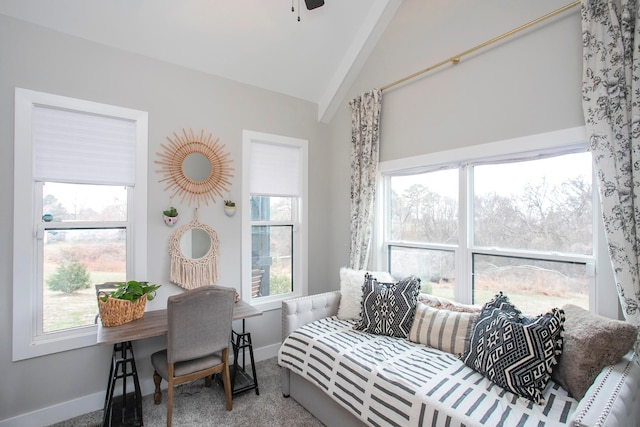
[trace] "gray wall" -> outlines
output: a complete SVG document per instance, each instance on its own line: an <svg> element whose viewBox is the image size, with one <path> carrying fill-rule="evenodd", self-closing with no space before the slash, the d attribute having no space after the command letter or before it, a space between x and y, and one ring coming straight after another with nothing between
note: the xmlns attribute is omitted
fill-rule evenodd
<svg viewBox="0 0 640 427"><path fill-rule="evenodd" d="M539 24L482 51L465 57L456 65L446 65L407 83L384 92L381 125L380 160L385 161L584 125L581 106L581 33L579 7L575 7L559 16ZM567 4L566 0L531 1L527 0L461 0L439 1L405 0L376 46L350 92L349 99L373 88L380 87L447 59ZM332 250L329 271L335 271L349 260L349 195L350 110L345 102L330 124L332 209L331 214Z"/></svg>
<svg viewBox="0 0 640 427"><path fill-rule="evenodd" d="M0 327L0 420L97 393L104 393L111 350L109 346L91 347L13 363L11 359L12 311L13 128L14 112L14 88L19 87L147 111L149 115L148 280L163 285L156 299L148 304L150 309L164 307L167 296L181 290L169 282L168 238L173 229L165 227L161 212L169 206L169 194L159 182L154 161L167 136L184 128L212 132L230 152L235 170L229 194L224 196L238 202L238 209L244 209L241 199L241 150L243 129L289 136L309 140L310 170L310 242L310 292L319 292L328 278L324 268L328 244L326 233L328 221L322 212L327 203L328 191L326 173L328 159L326 135L328 127L317 123L317 105L298 99L185 69L47 30L0 15L0 197L7 206L0 213L1 244ZM240 240L241 212L230 218L224 214L221 201L213 205L200 207L199 219L216 230L220 239L219 284L240 288L241 255ZM254 347L262 348L280 342L280 311L274 310L257 319L247 319L247 327L253 334ZM136 356L141 377L150 381L152 373L148 355L165 344L163 339L150 339L136 344ZM175 197L173 203L178 209L184 223L192 219L193 211Z"/></svg>
<svg viewBox="0 0 640 427"><path fill-rule="evenodd" d="M350 115L347 100L366 90L384 85L449 57L566 4L563 0L532 1L528 0L455 0L443 1L405 0L371 55L364 69L328 127L316 123L316 107L306 102L219 79L33 27L0 16L0 175L0 193L9 207L0 213L4 230L2 244L0 303L0 370L4 375L0 387L0 420L104 390L110 349L93 347L15 363L11 362L10 340L11 336L12 260L11 232L13 187L13 88L17 86L149 111L150 124L150 161L166 136L183 127L213 131L230 150L237 171L230 197L239 200L240 148L242 128L308 139L310 143L310 187L309 293L338 289L338 268L348 264ZM381 161L583 125L580 98L581 64L581 30L577 7L565 14L462 60L458 65L444 67L410 83L385 92L383 102ZM168 255L165 250L170 230L162 224L161 211L168 205L168 195L162 191L152 166L149 172L149 280L168 283ZM227 219L218 205L199 214L201 219L214 227L221 237L221 284L236 284L240 273L240 214ZM247 323L259 348L279 342L279 311L274 311ZM148 355L163 344L161 339L143 341L136 351L141 377L151 377ZM161 289L160 297L177 291L169 284Z"/></svg>

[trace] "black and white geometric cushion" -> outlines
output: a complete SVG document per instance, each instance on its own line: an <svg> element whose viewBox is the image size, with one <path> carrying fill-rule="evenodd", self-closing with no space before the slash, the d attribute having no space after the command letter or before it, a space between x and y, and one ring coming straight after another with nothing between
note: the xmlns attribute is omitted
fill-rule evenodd
<svg viewBox="0 0 640 427"><path fill-rule="evenodd" d="M495 295L494 298L489 301L483 306L483 310L490 310L496 308L501 310L514 317L519 319L523 319L524 317L520 309L517 308L514 304L510 302L509 298L500 291L499 294Z"/></svg>
<svg viewBox="0 0 640 427"><path fill-rule="evenodd" d="M363 290L362 308L360 321L355 325L354 329L374 334L406 338L410 332L415 314L415 309L420 288L420 279L414 276L408 277L396 283L381 283L369 275L366 275Z"/></svg>
<svg viewBox="0 0 640 427"><path fill-rule="evenodd" d="M542 392L550 379L552 368L557 362L557 358L561 352L564 317L564 311L555 307L549 313L533 318L528 318L521 315L519 310L501 293L484 307L476 323L467 348L461 357L465 364L484 375L490 380L505 389L539 404L543 404Z"/></svg>

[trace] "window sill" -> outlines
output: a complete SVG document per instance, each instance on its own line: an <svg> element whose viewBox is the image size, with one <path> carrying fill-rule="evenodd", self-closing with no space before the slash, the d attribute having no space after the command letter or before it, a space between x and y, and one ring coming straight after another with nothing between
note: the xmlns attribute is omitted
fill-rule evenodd
<svg viewBox="0 0 640 427"><path fill-rule="evenodd" d="M289 293L286 294L275 296L257 298L253 298L248 301L247 302L256 308L262 311L270 311L274 310L281 309L283 301L302 296L302 294L298 293Z"/></svg>
<svg viewBox="0 0 640 427"><path fill-rule="evenodd" d="M14 336L13 344L12 361L18 361L81 348L91 346L96 344L97 336L97 326L90 326L78 329L75 334L63 333L54 333L41 337L29 337L21 334L23 338L19 336Z"/></svg>

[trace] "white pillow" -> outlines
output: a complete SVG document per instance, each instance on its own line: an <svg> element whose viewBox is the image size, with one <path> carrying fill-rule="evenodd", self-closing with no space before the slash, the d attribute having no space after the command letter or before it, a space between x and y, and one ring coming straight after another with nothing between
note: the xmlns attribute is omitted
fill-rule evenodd
<svg viewBox="0 0 640 427"><path fill-rule="evenodd" d="M396 282L388 272L373 272L365 270L356 270L345 267L340 268L340 286L341 298L337 316L342 320L354 319L359 320L361 315L362 287L364 283L365 274L368 272L370 274L380 282Z"/></svg>

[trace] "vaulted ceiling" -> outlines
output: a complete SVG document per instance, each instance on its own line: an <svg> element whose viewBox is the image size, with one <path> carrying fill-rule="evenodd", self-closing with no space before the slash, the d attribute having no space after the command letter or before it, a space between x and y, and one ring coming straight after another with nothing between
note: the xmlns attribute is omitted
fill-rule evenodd
<svg viewBox="0 0 640 427"><path fill-rule="evenodd" d="M325 0L324 6L308 11L303 0L1 0L0 13L35 24L92 41L299 98L318 104L318 121L329 121L379 37L403 0Z"/></svg>

